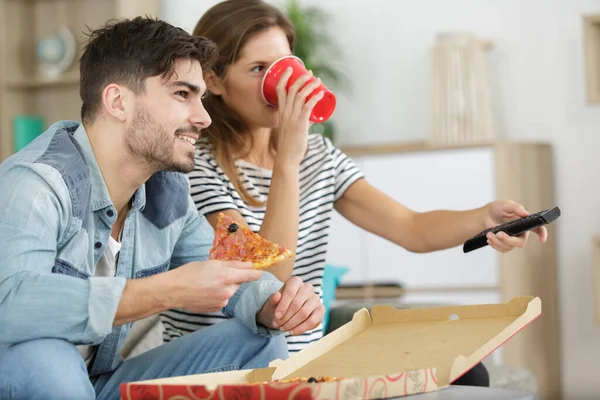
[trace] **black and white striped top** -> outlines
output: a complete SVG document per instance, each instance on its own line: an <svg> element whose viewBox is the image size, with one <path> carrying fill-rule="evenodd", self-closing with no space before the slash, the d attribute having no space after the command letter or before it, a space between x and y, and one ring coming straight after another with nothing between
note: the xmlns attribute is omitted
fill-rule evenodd
<svg viewBox="0 0 600 400"><path fill-rule="evenodd" d="M331 217L334 204L353 183L364 176L347 155L332 145L329 140L318 134L310 134L308 141L308 150L300 166L300 206L299 233L296 257L293 274L312 284L322 299L322 280L325 263ZM208 139L201 139L197 144L195 159L195 170L189 174L192 197L200 213L206 215L223 210L232 209L239 211L254 232L258 232L265 216L265 207L253 207L244 203L228 178L217 164ZM198 329L222 321L225 317L222 313L194 314L177 310L171 310L162 314L162 321L165 329L163 338L167 341ZM255 166L243 160L236 160L242 183L251 195L266 203L271 182L272 171ZM300 336L286 336L290 354L300 351L310 343L321 338L323 334L321 326Z"/></svg>

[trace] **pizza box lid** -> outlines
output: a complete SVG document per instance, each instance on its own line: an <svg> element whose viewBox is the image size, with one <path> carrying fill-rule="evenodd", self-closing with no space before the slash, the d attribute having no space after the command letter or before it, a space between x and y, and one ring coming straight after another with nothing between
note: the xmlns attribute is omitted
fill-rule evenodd
<svg viewBox="0 0 600 400"><path fill-rule="evenodd" d="M286 360L275 360L267 368L252 370L186 376L128 383L121 386L121 393L124 399L158 398L165 394L204 398L226 399L241 395L249 399L309 398L366 399L395 397L431 391L446 387L541 315L541 299L523 295L503 304L455 306L400 310L390 306L377 306L357 311L350 322ZM345 379L340 381L320 384L274 384L248 385L252 383L311 376L315 377L328 376ZM295 397L301 393L307 397Z"/></svg>

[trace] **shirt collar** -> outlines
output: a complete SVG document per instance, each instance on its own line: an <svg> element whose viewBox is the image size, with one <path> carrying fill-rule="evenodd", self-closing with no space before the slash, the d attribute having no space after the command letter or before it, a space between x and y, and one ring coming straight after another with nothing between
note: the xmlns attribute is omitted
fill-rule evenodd
<svg viewBox="0 0 600 400"><path fill-rule="evenodd" d="M83 155L88 165L90 176L92 194L91 202L92 210L97 211L109 207L113 209L115 214L117 214L111 199L93 150L87 133L83 124L80 124L73 134L73 137L80 147ZM144 208L145 202L145 185L141 185L133 195L132 210L138 211Z"/></svg>

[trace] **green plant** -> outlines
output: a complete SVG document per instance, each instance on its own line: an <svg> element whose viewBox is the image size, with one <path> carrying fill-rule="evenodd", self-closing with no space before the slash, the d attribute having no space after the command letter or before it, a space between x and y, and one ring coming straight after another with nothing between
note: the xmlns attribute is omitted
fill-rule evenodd
<svg viewBox="0 0 600 400"><path fill-rule="evenodd" d="M332 40L328 28L331 16L321 9L315 6L302 6L298 0L286 0L284 4L284 12L296 28L296 42L294 48L294 54L303 60L307 69L312 70L315 76L320 77L328 88L339 91L349 89L349 81L340 69L336 65L340 60L342 55L340 50ZM334 140L334 128L332 120L313 126L312 131L322 134Z"/></svg>

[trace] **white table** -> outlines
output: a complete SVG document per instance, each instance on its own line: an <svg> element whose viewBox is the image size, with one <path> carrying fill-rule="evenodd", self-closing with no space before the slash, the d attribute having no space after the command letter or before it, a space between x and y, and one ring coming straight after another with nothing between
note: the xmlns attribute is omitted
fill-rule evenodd
<svg viewBox="0 0 600 400"><path fill-rule="evenodd" d="M413 400L499 400L537 400L537 396L532 395L527 393L523 393L504 389L467 386L452 385L448 387L437 391L422 394L418 394L396 399Z"/></svg>

